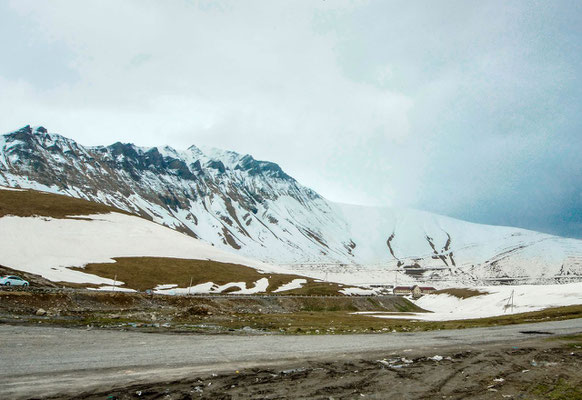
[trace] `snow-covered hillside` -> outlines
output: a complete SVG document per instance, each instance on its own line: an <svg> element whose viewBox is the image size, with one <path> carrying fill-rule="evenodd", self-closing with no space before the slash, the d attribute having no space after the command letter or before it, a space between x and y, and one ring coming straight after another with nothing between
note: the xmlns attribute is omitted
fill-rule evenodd
<svg viewBox="0 0 582 400"><path fill-rule="evenodd" d="M0 264L19 270L40 275L52 281L60 281L86 283L113 283L106 279L69 269L68 267L81 267L89 263L103 263L114 262L113 257L164 257L208 260L249 266L267 272L289 272L280 268L218 249L208 244L139 217L116 213L108 214L86 215L64 219L45 217L29 217L7 216L0 218Z"/></svg>
<svg viewBox="0 0 582 400"><path fill-rule="evenodd" d="M124 283L101 277L86 270L86 264L111 264L111 269L116 270L115 259L136 257L141 261L148 257L154 257L159 260L170 259L168 263L160 262L156 272L163 283L176 277L171 270L176 260L210 260L204 268L217 268L216 277L223 282L225 277L223 272L226 264L235 272L249 267L256 272L257 279L253 287L247 288L245 282L233 281L218 286L211 281L204 281L192 288L183 287L179 290L197 293L219 292L234 287L241 294L265 292L273 275L286 282L277 290L282 291L294 289L302 285L292 284L297 280L295 275L287 277L279 275L290 273L283 268L219 249L207 243L140 217L116 212L101 205L63 196L0 186L0 265L16 270L38 275L56 282L96 284L106 289L114 285L118 286ZM91 204L97 213L91 214L69 215L73 211L91 211ZM125 287L117 290L131 290Z"/></svg>
<svg viewBox="0 0 582 400"><path fill-rule="evenodd" d="M460 298L446 293L426 295L417 300L413 300L416 305L431 312L427 313L409 313L405 315L401 313L363 312L358 314L365 314L379 318L404 319L431 321L441 321L482 318L543 310L544 309L582 304L582 281L577 283L545 285L493 286L478 288L482 295L465 298Z"/></svg>
<svg viewBox="0 0 582 400"><path fill-rule="evenodd" d="M193 146L183 152L167 147L142 148L131 144L116 143L110 146L84 147L69 139L52 133L41 127L34 129L28 126L0 138L0 184L45 190L104 203L141 215L234 253L280 264L286 264L294 270L338 281L360 283L387 283L430 280L446 285L509 282L523 283L560 282L579 280L582 276L582 241L562 238L515 228L480 225L415 210L351 206L330 202L312 190L301 185L274 163L255 160L252 156L214 149L201 149Z"/></svg>

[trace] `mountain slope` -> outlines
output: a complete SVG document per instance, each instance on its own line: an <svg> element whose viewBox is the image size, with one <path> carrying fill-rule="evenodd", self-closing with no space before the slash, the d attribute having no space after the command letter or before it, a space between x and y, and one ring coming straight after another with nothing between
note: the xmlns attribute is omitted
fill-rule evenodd
<svg viewBox="0 0 582 400"><path fill-rule="evenodd" d="M131 144L116 143L110 146L84 147L71 140L41 128L27 127L0 137L0 184L41 189L99 202L141 215L224 249L266 261L293 265L294 269L312 273L326 271L339 280L390 282L395 279L392 270L400 271L400 280L448 280L470 282L493 279L576 280L582 273L582 241L561 238L520 229L473 224L416 210L349 206L328 201L312 190L301 185L274 163L259 161L248 155L214 149L201 149L193 146L183 152L167 147L142 148Z"/></svg>
<svg viewBox="0 0 582 400"><path fill-rule="evenodd" d="M182 291L213 293L228 291L243 294L289 290L323 290L338 293L339 285L317 282L307 277L290 274L288 270L225 251L176 231L144 219L103 205L65 196L28 190L17 190L0 187L0 265L16 270L38 275L50 281L97 285L125 284L124 289L150 289ZM193 288L186 289L192 283ZM178 285L181 289L172 289Z"/></svg>

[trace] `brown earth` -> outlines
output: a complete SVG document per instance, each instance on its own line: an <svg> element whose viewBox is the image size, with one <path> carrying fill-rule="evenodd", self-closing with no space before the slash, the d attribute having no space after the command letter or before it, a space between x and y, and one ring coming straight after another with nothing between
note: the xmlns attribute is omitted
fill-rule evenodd
<svg viewBox="0 0 582 400"><path fill-rule="evenodd" d="M270 368L257 368L221 374L194 376L189 380L152 384L136 385L99 393L83 393L75 395L74 399L106 399L117 400L140 399L289 399L453 399L529 399L579 400L582 396L582 335L548 340L542 338L514 343L500 344L475 347L470 345L459 349L440 349L430 354L423 354L414 350L396 353L370 355L338 360L297 362L286 367ZM432 359L436 354L443 358L439 361Z"/></svg>
<svg viewBox="0 0 582 400"><path fill-rule="evenodd" d="M158 332L167 331L195 333L252 333L267 332L285 334L309 334L326 333L335 334L361 332L378 332L392 325L392 321L350 314L355 311L381 311L385 312L424 311L405 299L395 296L361 297L325 297L254 295L229 295L183 296L149 295L137 293L104 292L68 289L30 289L26 291L13 289L0 290L0 323L23 324L44 324L75 327L90 327L110 329L123 329ZM47 312L41 317L35 314L40 308Z"/></svg>
<svg viewBox="0 0 582 400"><path fill-rule="evenodd" d="M481 291L476 289L460 288L452 288L448 289L443 289L435 291L434 294L446 294L462 299L467 299L467 298L479 296L487 294L487 292Z"/></svg>
<svg viewBox="0 0 582 400"><path fill-rule="evenodd" d="M37 216L49 217L62 219L72 215L86 215L107 213L114 212L129 214L126 212L116 208L93 202L67 196L31 190L21 190L17 191L9 190L0 190L0 217L11 215L24 217Z"/></svg>
<svg viewBox="0 0 582 400"><path fill-rule="evenodd" d="M71 269L99 276L124 282L123 286L141 291L153 288L161 284L176 284L182 288L189 287L191 278L193 285L210 282L220 285L232 282L245 282L248 288L253 287L255 282L262 278L269 278L268 293L295 279L304 279L308 281L302 288L287 291L283 294L330 295L340 295L339 291L347 286L328 282L319 282L311 278L292 274L262 273L253 268L241 265L204 260L152 257L123 257L114 259L116 263L95 263Z"/></svg>
<svg viewBox="0 0 582 400"><path fill-rule="evenodd" d="M66 289L43 289L34 287L24 291L13 288L0 290L0 323L21 324L44 324L60 326L135 330L153 332L252 334L260 333L317 335L322 334L375 333L390 331L407 332L497 326L578 318L582 318L582 305L561 307L519 314L469 320L451 321L421 321L375 318L369 315L352 314L357 311L374 311L398 313L424 311L405 299L397 296L352 297L344 296L209 295L187 296L148 295L141 293L99 292L86 290ZM45 316L35 315L39 307L47 311Z"/></svg>

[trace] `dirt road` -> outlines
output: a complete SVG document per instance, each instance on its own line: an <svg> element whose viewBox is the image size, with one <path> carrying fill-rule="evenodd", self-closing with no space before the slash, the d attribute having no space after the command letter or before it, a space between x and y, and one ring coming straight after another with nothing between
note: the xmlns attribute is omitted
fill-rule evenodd
<svg viewBox="0 0 582 400"><path fill-rule="evenodd" d="M305 336L268 335L264 336L222 336L151 334L131 332L86 330L46 327L13 326L7 325L0 326L0 392L7 398L44 397L57 394L62 395L101 390L131 384L141 384L191 378L195 375L236 371L259 366L275 368L309 360L336 360L343 361L368 358L372 356L384 357L395 351L404 354L408 352L432 354L444 349L481 346L499 343L518 346L522 341L536 337L582 333L582 319L498 327L411 333L393 333L369 335Z"/></svg>
<svg viewBox="0 0 582 400"><path fill-rule="evenodd" d="M217 400L270 399L348 400L365 398L384 400L453 399L457 400L474 399L582 400L582 336L556 339L540 338L519 342L519 346L510 346L499 343L453 349L438 348L439 355L418 351L402 353L395 352L338 360L301 361L284 367L256 368L219 374L198 375L177 381L125 386L114 390L81 393L71 396L69 400L158 400L212 399Z"/></svg>

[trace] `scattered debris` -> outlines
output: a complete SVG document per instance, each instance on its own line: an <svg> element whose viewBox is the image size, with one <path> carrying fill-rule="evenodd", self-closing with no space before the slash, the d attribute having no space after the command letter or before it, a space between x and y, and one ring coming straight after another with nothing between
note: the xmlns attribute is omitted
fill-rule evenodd
<svg viewBox="0 0 582 400"><path fill-rule="evenodd" d="M298 372L303 372L307 370L306 368L300 367L299 368L289 369L281 371L282 374L290 374Z"/></svg>

